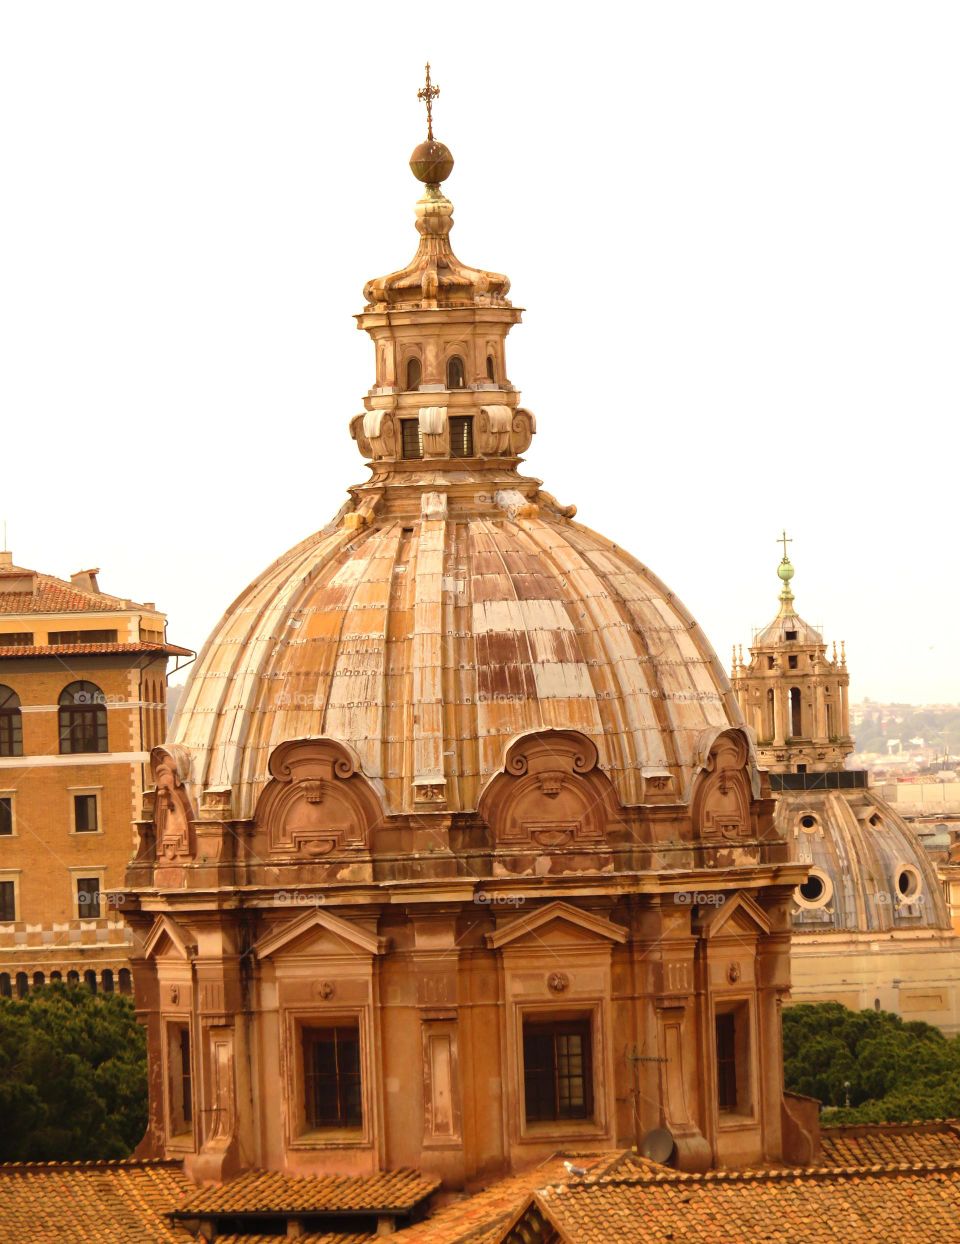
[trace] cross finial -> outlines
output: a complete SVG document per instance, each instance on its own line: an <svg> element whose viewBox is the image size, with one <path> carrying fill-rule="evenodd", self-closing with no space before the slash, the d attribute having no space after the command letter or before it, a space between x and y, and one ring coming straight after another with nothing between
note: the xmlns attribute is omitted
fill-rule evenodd
<svg viewBox="0 0 960 1244"><path fill-rule="evenodd" d="M792 538L788 538L784 529L781 536L777 538L777 543L783 543L783 548L784 560L787 560L788 556L787 551L787 544L792 542Z"/></svg>
<svg viewBox="0 0 960 1244"><path fill-rule="evenodd" d="M425 86L418 90L418 99L426 103L428 127L427 136L428 140L432 141L434 137L432 127L432 102L440 95L440 88L432 84L430 74L430 63L427 62L425 68Z"/></svg>

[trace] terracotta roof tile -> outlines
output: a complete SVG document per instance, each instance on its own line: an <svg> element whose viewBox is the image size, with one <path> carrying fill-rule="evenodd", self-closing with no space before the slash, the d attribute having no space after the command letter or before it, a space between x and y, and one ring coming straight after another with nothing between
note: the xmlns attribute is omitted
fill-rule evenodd
<svg viewBox="0 0 960 1244"><path fill-rule="evenodd" d="M460 1198L445 1206L425 1221L402 1230L393 1237L397 1244L488 1244L501 1238L502 1229L517 1213L535 1190L549 1184L558 1184L571 1179L563 1164L568 1159L595 1175L609 1173L626 1160L639 1160L627 1151L618 1150L589 1153L567 1153L555 1155L540 1165L520 1173L502 1178L470 1196Z"/></svg>
<svg viewBox="0 0 960 1244"><path fill-rule="evenodd" d="M22 646L0 646L0 659L45 656L61 656L129 654L154 652L159 654L193 656L193 651L172 644L143 642L124 643L114 642Z"/></svg>
<svg viewBox="0 0 960 1244"><path fill-rule="evenodd" d="M7 567L0 570L0 588L3 579L20 578L30 575L35 575L35 591L0 591L0 614L15 614L75 612L89 613L106 612L142 607L137 603L100 592L93 593L82 590L68 581L20 567Z"/></svg>
<svg viewBox="0 0 960 1244"><path fill-rule="evenodd" d="M385 1238L367 1234L319 1233L321 1234L309 1233L296 1237L298 1244L367 1244ZM278 1244L278 1237L274 1235L224 1235L217 1233L216 1244ZM201 1243L205 1237L201 1236Z"/></svg>
<svg viewBox="0 0 960 1244"><path fill-rule="evenodd" d="M440 1181L409 1168L363 1176L323 1176L297 1177L271 1171L251 1171L222 1185L198 1189L175 1209L178 1215L256 1213L275 1213L279 1214L353 1212L410 1212L439 1187Z"/></svg>
<svg viewBox="0 0 960 1244"><path fill-rule="evenodd" d="M822 1154L820 1166L867 1166L876 1164L960 1162L960 1125L957 1121L936 1120L903 1124L843 1125L823 1128L821 1132Z"/></svg>
<svg viewBox="0 0 960 1244"><path fill-rule="evenodd" d="M120 1162L36 1163L0 1164L0 1240L14 1244L154 1244L189 1244L193 1237L168 1220L167 1213L190 1186L177 1162L124 1161Z"/></svg>
<svg viewBox="0 0 960 1244"><path fill-rule="evenodd" d="M499 1238L505 1244L531 1239L555 1239L563 1244L660 1244L668 1238L688 1244L715 1244L719 1241L770 1241L779 1244L920 1244L960 1242L960 1163L752 1171L720 1171L699 1175L638 1173L595 1179L588 1178L538 1191ZM531 1226L541 1216L557 1233L531 1234Z"/></svg>

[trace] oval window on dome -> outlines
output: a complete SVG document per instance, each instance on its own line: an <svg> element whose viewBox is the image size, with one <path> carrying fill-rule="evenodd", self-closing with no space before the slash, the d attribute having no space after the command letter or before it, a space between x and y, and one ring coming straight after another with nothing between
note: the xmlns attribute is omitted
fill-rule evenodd
<svg viewBox="0 0 960 1244"><path fill-rule="evenodd" d="M918 898L921 888L921 880L918 870L911 866L904 866L898 872L896 880L898 894L902 902L913 902Z"/></svg>
<svg viewBox="0 0 960 1244"><path fill-rule="evenodd" d="M811 869L808 878L795 889L795 899L800 906L806 908L816 908L824 906L830 899L833 889L832 883L827 875L818 869Z"/></svg>
<svg viewBox="0 0 960 1244"><path fill-rule="evenodd" d="M817 828L818 822L816 817L811 814L806 814L801 817L800 822L802 828L807 831L812 831Z"/></svg>

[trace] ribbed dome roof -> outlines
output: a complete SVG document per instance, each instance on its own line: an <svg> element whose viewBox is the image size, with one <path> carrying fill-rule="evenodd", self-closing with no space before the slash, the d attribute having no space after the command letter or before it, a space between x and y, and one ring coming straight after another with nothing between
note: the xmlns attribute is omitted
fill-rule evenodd
<svg viewBox="0 0 960 1244"><path fill-rule="evenodd" d="M592 738L624 804L642 803L644 773L672 771L677 798L687 798L695 766L705 758L704 738L742 720L725 675L696 622L662 583L624 551L583 526L531 504L525 517L488 504L486 509L422 519L385 518L358 532L335 524L301 543L267 569L230 607L196 662L174 725L173 741L191 749L196 787L233 787L235 817L249 817L268 778L268 756L283 740L326 735L352 746L389 812L474 810L485 782L502 767L509 742L523 732L552 727L578 730ZM438 802L425 809L418 803L415 786L434 784Z"/></svg>
<svg viewBox="0 0 960 1244"><path fill-rule="evenodd" d="M813 867L813 878L807 889L812 901L798 899L794 912L794 929L799 932L869 932L902 929L950 928L950 919L933 862L916 835L897 812L870 789L784 792L777 799L776 823L792 845L791 857Z"/></svg>

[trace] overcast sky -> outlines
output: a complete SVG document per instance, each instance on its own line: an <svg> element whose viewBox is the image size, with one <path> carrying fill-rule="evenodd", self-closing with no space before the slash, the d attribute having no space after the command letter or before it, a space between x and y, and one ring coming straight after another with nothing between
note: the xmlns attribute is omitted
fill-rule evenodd
<svg viewBox="0 0 960 1244"><path fill-rule="evenodd" d="M956 640L960 265L960 8L954 3L517 4L81 3L0 6L0 509L17 562L59 575L99 564L104 590L161 605L174 641L196 649L240 589L286 548L326 523L366 470L346 427L372 381L373 349L354 324L365 280L405 264L416 247L412 210L419 191L406 163L425 126L416 94L428 56L441 89L434 126L457 160L446 190L456 206L455 249L464 262L508 273L525 318L508 339L508 373L539 420L526 468L588 525L621 542L665 580L699 619L722 659L776 612L778 532L789 529L799 611L848 646L853 698L960 701Z"/></svg>

